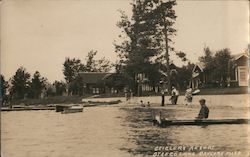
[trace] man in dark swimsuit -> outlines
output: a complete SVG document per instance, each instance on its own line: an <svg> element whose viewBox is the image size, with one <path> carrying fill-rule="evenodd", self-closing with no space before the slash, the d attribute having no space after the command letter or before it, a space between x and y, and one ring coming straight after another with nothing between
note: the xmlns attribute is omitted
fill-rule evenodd
<svg viewBox="0 0 250 157"><path fill-rule="evenodd" d="M204 119L208 118L209 114L209 110L205 103L206 102L205 99L202 99L198 102L200 102L201 107L200 111L198 115L199 116L195 118L199 119Z"/></svg>

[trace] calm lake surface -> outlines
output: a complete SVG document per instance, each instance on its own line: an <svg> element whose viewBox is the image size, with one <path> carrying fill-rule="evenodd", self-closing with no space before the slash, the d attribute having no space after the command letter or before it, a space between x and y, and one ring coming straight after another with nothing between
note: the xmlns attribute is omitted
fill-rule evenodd
<svg viewBox="0 0 250 157"><path fill-rule="evenodd" d="M165 128L160 128L152 124L148 119L151 119L153 112L163 111L164 116L171 118L194 118L199 110L198 102L199 96L195 97L193 106L187 106L183 105L164 107L159 107L160 98L156 97L138 98L126 104L111 106L105 106L84 108L84 112L71 114L63 114L52 111L35 111L1 112L2 153L3 157L100 157L110 157L151 156L155 155L157 146L164 146L164 153L177 152L173 146L186 147L182 154L176 154L179 156L201 156L200 152L211 152L209 153L224 152L223 156L233 156L248 157L250 150L249 142L250 132L248 124L232 125L187 126L173 126ZM210 109L210 118L248 118L249 114L248 95L228 95L226 96L206 96L207 102ZM140 108L137 102L141 99L151 102L153 107L149 108ZM189 150L194 146L203 146L203 151L195 150ZM219 156L215 154L203 154L203 156ZM182 96L179 103L184 102ZM210 149L205 148L210 147Z"/></svg>

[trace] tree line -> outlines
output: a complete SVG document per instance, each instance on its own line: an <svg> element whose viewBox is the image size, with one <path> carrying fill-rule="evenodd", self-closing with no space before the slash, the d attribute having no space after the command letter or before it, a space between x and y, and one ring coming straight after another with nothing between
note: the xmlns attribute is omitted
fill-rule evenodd
<svg viewBox="0 0 250 157"><path fill-rule="evenodd" d="M96 59L97 51L92 50L88 52L88 53L85 59L85 62L83 62L79 59L75 58L66 58L63 64L63 72L65 81L55 81L51 84L46 77L41 76L40 71L35 71L31 78L31 74L23 67L18 68L13 76L7 81L3 75L0 75L1 94L3 102L11 100L15 100L29 98L35 99L43 97L59 96L65 93L73 95L82 95L82 87L83 87L81 79L79 75L80 72L107 72L111 70L112 65L109 60L104 57L100 59Z"/></svg>
<svg viewBox="0 0 250 157"><path fill-rule="evenodd" d="M186 88L192 76L192 71L195 64L186 58L186 52L178 51L174 50L174 37L178 33L174 25L177 18L174 7L177 5L176 0L136 0L131 3L132 7L132 15L130 19L124 11L120 10L120 21L117 22L117 27L121 28L121 33L118 38L114 43L115 51L119 58L117 62L113 64L104 57L100 59L96 59L97 51L93 50L89 51L87 55L83 61L78 58L66 58L63 64L63 72L65 81L56 81L52 83L52 87L46 78L41 76L37 70L31 78L31 74L27 72L24 67L20 67L12 78L7 82L1 74L1 91L5 99L7 90L9 97L13 99L34 98L38 98L43 92L45 96L52 96L61 95L66 92L69 95L83 95L83 84L80 76L80 72L108 72L114 67L118 79L113 79L112 84L127 84L132 91L136 92L140 81L144 81L153 87L158 86L160 82L166 82L168 90L173 86L180 88ZM203 55L199 59L205 66L209 74L210 80L225 82L227 77L228 62L232 57L229 49L224 49L214 52L205 46ZM177 67L172 59L174 55L186 64L181 67ZM139 74L145 74L145 80L140 80Z"/></svg>
<svg viewBox="0 0 250 157"><path fill-rule="evenodd" d="M136 80L130 80L131 76L126 76L130 71L127 72L126 69L117 68L121 63L113 64L108 60L104 58L98 59L100 60L95 59L97 52L92 50L88 54L85 59L85 64L80 59L72 58L66 58L63 64L63 73L66 81L54 81L51 85L46 78L41 76L40 72L36 71L31 78L31 74L23 67L18 68L13 77L8 81L6 81L3 75L0 75L1 85L1 93L3 96L3 100L7 100L9 96L12 99L37 98L41 98L42 93L44 97L53 96L57 96L61 95L66 92L72 95L83 95L83 86L81 78L79 74L81 72L109 72L112 67L116 68L116 73L124 75L118 79L112 80L112 84L125 84L130 85L133 89L132 85L136 84ZM227 80L228 73L231 68L228 64L232 58L230 50L226 48L221 50L215 51L211 51L209 47L204 47L204 53L200 58L199 56L199 61L204 64L209 77L210 83L214 83L219 82L225 85ZM171 72L171 83L176 85L180 88L186 88L189 84L189 82L192 77L192 71L195 64L189 61L188 64L178 67L173 64L169 68L176 70ZM158 84L164 76L162 76L157 70L157 66L148 64L146 68L154 67L148 70L149 78L148 83L153 86ZM134 64L136 65L130 65L131 69L138 70L137 68L140 68L140 65Z"/></svg>

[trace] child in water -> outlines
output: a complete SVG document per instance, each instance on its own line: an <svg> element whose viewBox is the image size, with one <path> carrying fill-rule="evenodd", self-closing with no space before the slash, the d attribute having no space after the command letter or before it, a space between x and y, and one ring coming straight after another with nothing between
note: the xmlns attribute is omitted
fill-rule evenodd
<svg viewBox="0 0 250 157"><path fill-rule="evenodd" d="M140 101L141 103L141 107L145 107L145 105L144 105L142 100Z"/></svg>

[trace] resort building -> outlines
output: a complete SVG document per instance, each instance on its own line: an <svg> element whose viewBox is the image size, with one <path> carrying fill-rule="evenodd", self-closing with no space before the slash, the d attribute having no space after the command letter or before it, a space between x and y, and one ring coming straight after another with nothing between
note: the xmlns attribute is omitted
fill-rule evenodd
<svg viewBox="0 0 250 157"><path fill-rule="evenodd" d="M198 63L196 63L192 71L192 77L190 83L190 87L191 85L192 89L196 89L200 88L204 86L204 84L206 84L208 80L208 72L206 71L204 63L200 62Z"/></svg>
<svg viewBox="0 0 250 157"><path fill-rule="evenodd" d="M81 72L80 75L81 79L82 77L83 87L83 93L88 94L100 94L105 93L105 81L108 77L112 75L112 73L108 73L94 72Z"/></svg>
<svg viewBox="0 0 250 157"><path fill-rule="evenodd" d="M249 67L248 65L249 61L249 57L247 53L240 53L242 54L235 55L229 63L229 67L231 67L230 71L229 69L228 82L228 86L248 86L249 78Z"/></svg>
<svg viewBox="0 0 250 157"><path fill-rule="evenodd" d="M227 71L228 76L227 77L227 86L236 87L248 86L249 78L249 69L248 65L249 57L247 53L242 53L240 54L234 55L232 59L228 62L228 68L224 70ZM198 62L200 63L196 63L193 69L192 73L192 77L190 83L191 87L194 89L201 88L206 86L210 86L208 84L211 86L216 86L216 80L212 80L209 76L210 75L204 64L205 63Z"/></svg>

